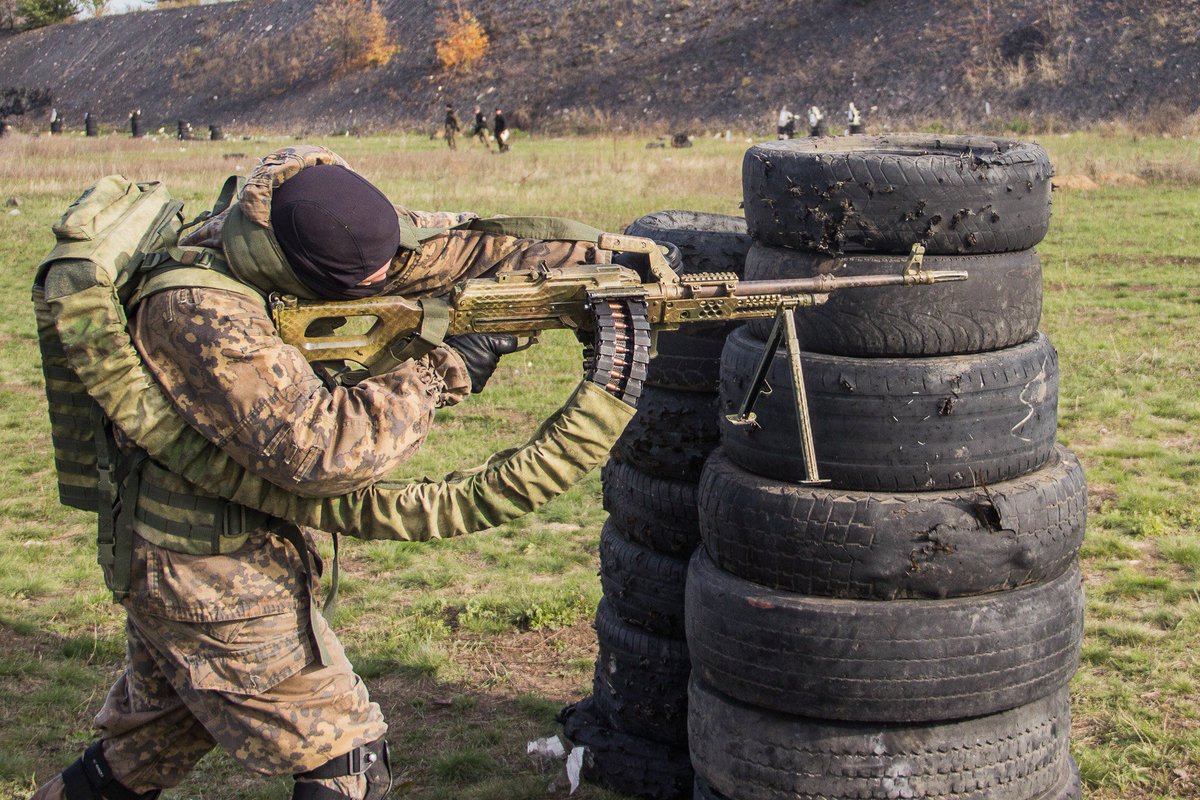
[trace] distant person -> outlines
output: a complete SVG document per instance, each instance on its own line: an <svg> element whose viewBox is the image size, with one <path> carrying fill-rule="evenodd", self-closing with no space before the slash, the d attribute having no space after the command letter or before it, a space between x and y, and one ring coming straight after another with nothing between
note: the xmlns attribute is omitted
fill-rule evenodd
<svg viewBox="0 0 1200 800"><path fill-rule="evenodd" d="M504 116L501 108L497 107L494 114L493 129L493 133L498 145L499 152L506 152L510 150L508 143L510 133Z"/></svg>
<svg viewBox="0 0 1200 800"><path fill-rule="evenodd" d="M793 138L795 133L795 115L784 104L779 111L777 126L777 139L784 140Z"/></svg>
<svg viewBox="0 0 1200 800"><path fill-rule="evenodd" d="M61 134L63 129L63 123L62 119L59 115L56 108L51 108L49 121L50 133L53 135Z"/></svg>
<svg viewBox="0 0 1200 800"><path fill-rule="evenodd" d="M847 133L851 135L865 134L865 126L862 121L861 112L857 108L853 102L851 102L847 111L848 124Z"/></svg>
<svg viewBox="0 0 1200 800"><path fill-rule="evenodd" d="M481 111L481 107L477 105L474 108L474 121L471 136L482 142L489 151L491 150L491 143L490 132L487 125L484 113Z"/></svg>
<svg viewBox="0 0 1200 800"><path fill-rule="evenodd" d="M452 105L447 104L445 109L444 128L444 137L450 150L457 150L456 138L461 126Z"/></svg>
<svg viewBox="0 0 1200 800"><path fill-rule="evenodd" d="M142 134L140 122L141 113L140 109L136 109L129 114L130 129L132 138L141 138L143 134Z"/></svg>
<svg viewBox="0 0 1200 800"><path fill-rule="evenodd" d="M819 137L827 135L827 129L824 120L824 116L819 107L813 104L808 111L809 135L813 137Z"/></svg>

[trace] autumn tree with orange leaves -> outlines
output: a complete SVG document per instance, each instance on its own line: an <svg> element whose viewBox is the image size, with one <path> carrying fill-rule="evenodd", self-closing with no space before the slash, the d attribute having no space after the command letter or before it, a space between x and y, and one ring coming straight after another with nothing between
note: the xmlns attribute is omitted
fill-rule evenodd
<svg viewBox="0 0 1200 800"><path fill-rule="evenodd" d="M490 41L485 29L474 14L459 7L455 13L448 13L439 18L438 27L440 35L435 44L436 55L443 69L450 72L468 72L475 68L485 57L490 47Z"/></svg>
<svg viewBox="0 0 1200 800"><path fill-rule="evenodd" d="M320 42L334 54L336 73L344 74L386 65L400 49L395 43L390 24L376 0L325 0L315 9L312 24Z"/></svg>

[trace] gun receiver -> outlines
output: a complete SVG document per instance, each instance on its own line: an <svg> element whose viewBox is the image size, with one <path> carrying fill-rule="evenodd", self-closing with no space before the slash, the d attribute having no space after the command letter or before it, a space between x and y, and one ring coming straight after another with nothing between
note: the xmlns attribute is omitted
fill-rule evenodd
<svg viewBox="0 0 1200 800"><path fill-rule="evenodd" d="M544 330L565 328L589 332L592 321L590 306L601 298L637 298L645 301L650 325L656 331L677 329L688 324L773 317L778 310L820 305L835 291L875 286L928 284L966 279L967 272L922 270L918 255L897 275L833 276L767 281L743 281L733 273L675 274L651 240L634 237L604 235L600 247L650 253L653 280L643 283L636 271L612 264L588 265L501 274L494 277L468 280L454 286L447 300L379 296L350 301L302 302L291 296L272 296L272 315L282 339L300 349L309 361L354 361L376 375L393 367L408 340L441 323L443 333L502 333L531 339ZM347 320L361 321L344 332L335 329ZM424 337L435 341L437 331L429 331Z"/></svg>
<svg viewBox="0 0 1200 800"><path fill-rule="evenodd" d="M966 271L928 271L923 268L924 247L916 244L903 270L893 275L832 276L764 281L742 281L733 273L676 274L652 239L604 233L597 244L603 249L647 254L651 279L644 282L635 270L613 264L585 265L498 274L494 277L466 280L456 285L445 299L382 296L339 302L299 302L295 297L272 295L270 308L281 339L299 348L309 362L344 361L359 363L372 374L384 373L401 361L427 351L448 334L475 333L511 334L531 344L542 330L569 329L591 333L594 326L593 306L617 299L643 302L652 331L673 330L685 325L776 317L776 325L758 374L738 414L731 417L736 424L755 424L752 407L765 386L766 366L780 343L786 343L792 364L810 479L818 482L805 403L793 310L821 304L835 291L890 285L912 286L967 279Z"/></svg>

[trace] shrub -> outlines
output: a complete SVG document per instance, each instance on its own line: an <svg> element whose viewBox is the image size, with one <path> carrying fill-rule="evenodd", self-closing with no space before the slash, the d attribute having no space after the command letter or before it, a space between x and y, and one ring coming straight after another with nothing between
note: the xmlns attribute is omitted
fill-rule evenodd
<svg viewBox="0 0 1200 800"><path fill-rule="evenodd" d="M442 16L438 21L440 36L435 43L436 55L443 69L452 72L468 72L478 65L486 55L490 46L489 38L483 26L472 12L459 9L456 13Z"/></svg>
<svg viewBox="0 0 1200 800"><path fill-rule="evenodd" d="M389 22L375 0L324 0L314 11L312 26L321 42L334 53L336 73L344 74L386 65L400 48L394 42Z"/></svg>
<svg viewBox="0 0 1200 800"><path fill-rule="evenodd" d="M80 9L75 0L17 0L15 7L15 14L24 20L23 26L27 29L42 27L64 21L79 13Z"/></svg>

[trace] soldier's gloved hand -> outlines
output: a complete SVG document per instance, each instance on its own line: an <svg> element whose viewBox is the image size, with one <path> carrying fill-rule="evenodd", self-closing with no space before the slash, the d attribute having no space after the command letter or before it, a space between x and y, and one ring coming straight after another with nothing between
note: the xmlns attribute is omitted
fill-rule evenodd
<svg viewBox="0 0 1200 800"><path fill-rule="evenodd" d="M444 344L457 352L465 362L470 379L472 393L480 393L495 370L501 357L519 349L519 343L515 336L503 334L461 334L445 338Z"/></svg>

